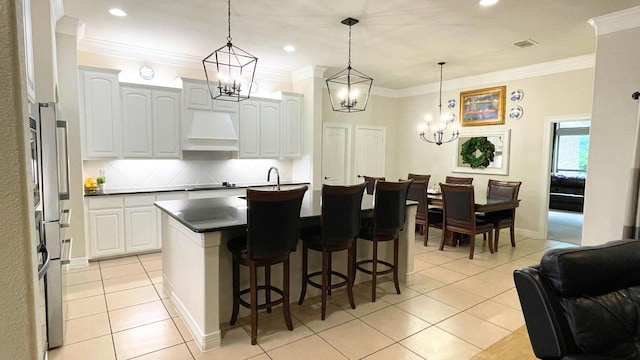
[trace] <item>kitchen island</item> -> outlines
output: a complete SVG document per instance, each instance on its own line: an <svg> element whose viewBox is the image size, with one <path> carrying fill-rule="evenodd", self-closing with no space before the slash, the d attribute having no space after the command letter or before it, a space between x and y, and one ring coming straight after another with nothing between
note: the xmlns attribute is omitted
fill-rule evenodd
<svg viewBox="0 0 640 360"><path fill-rule="evenodd" d="M241 197L222 197L204 199L159 201L154 204L162 211L163 285L174 306L193 336L196 343L204 351L220 346L221 337L220 322L227 322L231 315L232 303L232 258L225 245L228 240L244 233L246 229L246 201ZM410 283L413 279L414 232L417 203L408 200L405 225L400 235L399 278L401 282ZM321 211L321 191L308 190L303 200L300 217L302 227L319 223ZM291 302L298 298L302 279L301 268L301 255L295 251L291 256ZM346 271L346 253L334 255L333 268L338 271ZM373 209L373 196L364 194L362 205L363 216L370 215ZM392 247L381 243L379 253L381 258L392 259ZM371 248L362 242L358 249L358 258L371 257ZM320 257L311 256L309 260L310 269L320 269ZM246 271L241 271L242 288L248 286L248 275ZM356 282L371 280L369 275L357 274ZM281 287L281 277L273 276L272 284ZM319 290L309 289L309 296L319 295ZM279 264L272 269L272 274L280 274ZM239 317L248 316L248 310L242 309Z"/></svg>

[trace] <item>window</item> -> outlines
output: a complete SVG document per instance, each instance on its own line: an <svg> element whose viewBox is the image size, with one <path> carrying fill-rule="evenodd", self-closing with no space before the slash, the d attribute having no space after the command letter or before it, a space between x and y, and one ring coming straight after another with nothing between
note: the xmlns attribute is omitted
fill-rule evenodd
<svg viewBox="0 0 640 360"><path fill-rule="evenodd" d="M552 172L567 175L582 175L586 174L588 158L589 139L590 121L572 121L570 122L561 122L557 123L554 131L554 142L552 168Z"/></svg>

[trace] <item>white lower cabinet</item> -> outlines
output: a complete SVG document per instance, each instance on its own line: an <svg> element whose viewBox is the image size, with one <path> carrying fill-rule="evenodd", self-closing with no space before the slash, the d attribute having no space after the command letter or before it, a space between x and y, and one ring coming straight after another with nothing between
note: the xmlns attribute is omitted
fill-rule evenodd
<svg viewBox="0 0 640 360"><path fill-rule="evenodd" d="M161 249L161 235L160 210L154 205L155 201L186 199L186 194L182 192L172 193L95 197L88 198L88 220L89 258L91 259L153 251Z"/></svg>

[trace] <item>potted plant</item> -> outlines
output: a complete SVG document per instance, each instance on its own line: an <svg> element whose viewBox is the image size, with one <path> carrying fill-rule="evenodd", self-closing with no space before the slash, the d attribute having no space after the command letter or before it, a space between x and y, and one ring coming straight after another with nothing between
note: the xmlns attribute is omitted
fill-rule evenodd
<svg viewBox="0 0 640 360"><path fill-rule="evenodd" d="M106 180L106 177L102 176L100 176L96 178L96 181L98 185L98 190L100 193L104 192L104 188Z"/></svg>

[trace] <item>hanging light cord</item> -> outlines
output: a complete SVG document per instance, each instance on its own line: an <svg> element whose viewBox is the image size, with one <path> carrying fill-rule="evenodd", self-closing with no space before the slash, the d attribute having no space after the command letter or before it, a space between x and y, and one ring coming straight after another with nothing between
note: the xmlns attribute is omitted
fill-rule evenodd
<svg viewBox="0 0 640 360"><path fill-rule="evenodd" d="M442 94L443 74L443 64L444 66L445 62L440 62L437 64L439 64L441 68L440 71L440 79L439 98L439 115L440 121L442 117L441 113L442 103Z"/></svg>
<svg viewBox="0 0 640 360"><path fill-rule="evenodd" d="M349 38L348 55L348 67L350 70L351 66L351 25L349 25Z"/></svg>
<svg viewBox="0 0 640 360"><path fill-rule="evenodd" d="M228 0L228 34L227 41L230 43L232 39L231 36L231 32L230 7L230 0Z"/></svg>

